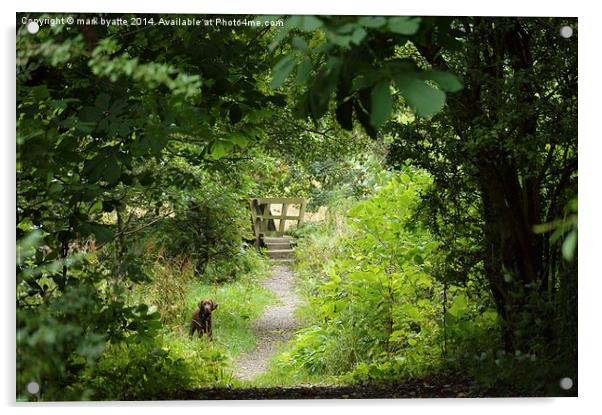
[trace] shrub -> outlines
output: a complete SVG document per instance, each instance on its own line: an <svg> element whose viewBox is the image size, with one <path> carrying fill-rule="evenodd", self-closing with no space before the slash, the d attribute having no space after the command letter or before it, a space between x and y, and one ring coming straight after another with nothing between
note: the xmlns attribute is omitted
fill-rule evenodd
<svg viewBox="0 0 602 415"><path fill-rule="evenodd" d="M447 313L443 314L444 284L435 277L441 259L437 243L429 233L417 223L411 223L412 214L418 207L420 192L430 183L430 178L420 171L409 169L396 176L384 176L374 195L349 207L342 219L333 216L325 223L304 233L297 255L299 260L298 271L305 283L311 312L306 313L311 325L299 333L290 347L275 362L280 371L301 370L311 375L335 376L342 382L360 383L398 380L444 370L450 367L445 357L446 347L452 351L462 350L467 342L483 347L492 345L487 339L496 339L497 316L481 299L482 293L475 287L447 286Z"/></svg>
<svg viewBox="0 0 602 415"><path fill-rule="evenodd" d="M209 385L228 385L230 381L224 369L225 357L222 353L208 345L197 342L184 346L179 342L165 336L149 341L124 341L109 347L96 366L86 372L78 386L86 395L95 400L157 400L175 398L181 391Z"/></svg>

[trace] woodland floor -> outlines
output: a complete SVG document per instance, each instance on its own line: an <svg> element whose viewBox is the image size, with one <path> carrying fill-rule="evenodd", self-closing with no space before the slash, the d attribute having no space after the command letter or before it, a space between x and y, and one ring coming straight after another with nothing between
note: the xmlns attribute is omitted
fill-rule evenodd
<svg viewBox="0 0 602 415"><path fill-rule="evenodd" d="M271 357L275 355L280 345L289 340L299 325L294 316L294 311L301 301L294 289L295 274L287 264L273 264L271 272L271 276L262 283L263 287L273 292L279 300L277 304L268 306L262 315L250 324L257 339L257 344L254 350L239 356L234 365L234 371L235 377L241 380L251 380L264 372Z"/></svg>
<svg viewBox="0 0 602 415"><path fill-rule="evenodd" d="M470 382L466 379L459 376L433 376L423 379L411 379L397 384L367 385L340 385L324 386L302 385L290 387L256 388L216 388L195 390L182 393L178 398L182 400L252 400L275 399L372 399L395 398L458 398L496 396L518 396L511 394L502 394L498 392L481 392L471 391Z"/></svg>

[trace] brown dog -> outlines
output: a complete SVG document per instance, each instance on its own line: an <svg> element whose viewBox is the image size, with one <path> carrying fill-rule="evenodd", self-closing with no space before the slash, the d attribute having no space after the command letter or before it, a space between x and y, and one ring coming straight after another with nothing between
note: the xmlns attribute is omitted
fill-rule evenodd
<svg viewBox="0 0 602 415"><path fill-rule="evenodd" d="M205 299L198 303L198 307L194 312L192 316L191 326L189 333L189 337L193 338L192 337L195 331L199 331L199 338L201 338L204 332L208 335L209 339L212 339L212 318L211 320L212 313L218 306L218 304L209 299Z"/></svg>

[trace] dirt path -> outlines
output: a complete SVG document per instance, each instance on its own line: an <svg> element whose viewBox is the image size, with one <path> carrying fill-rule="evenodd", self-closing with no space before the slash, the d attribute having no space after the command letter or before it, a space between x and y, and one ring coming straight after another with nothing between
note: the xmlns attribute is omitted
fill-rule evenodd
<svg viewBox="0 0 602 415"><path fill-rule="evenodd" d="M255 349L239 356L234 365L234 373L236 378L243 380L251 380L266 370L268 361L276 352L280 345L290 339L295 329L299 326L293 315L294 309L299 305L301 300L294 291L294 274L288 265L274 264L269 278L262 283L263 287L274 292L278 299L278 304L269 306L259 318L251 323L252 329L257 338L257 345Z"/></svg>

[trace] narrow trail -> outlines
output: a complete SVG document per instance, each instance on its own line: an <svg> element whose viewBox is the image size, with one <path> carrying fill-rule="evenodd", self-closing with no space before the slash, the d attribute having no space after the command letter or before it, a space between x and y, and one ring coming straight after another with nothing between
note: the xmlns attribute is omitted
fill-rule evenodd
<svg viewBox="0 0 602 415"><path fill-rule="evenodd" d="M234 365L234 376L241 380L251 380L265 371L269 360L276 352L280 345L290 339L299 324L295 319L293 313L296 307L300 304L301 300L294 291L294 285L295 275L287 264L273 264L271 272L271 276L261 284L265 288L272 291L278 297L278 304L267 307L262 315L251 323L251 327L257 338L257 344L255 349L238 357Z"/></svg>

